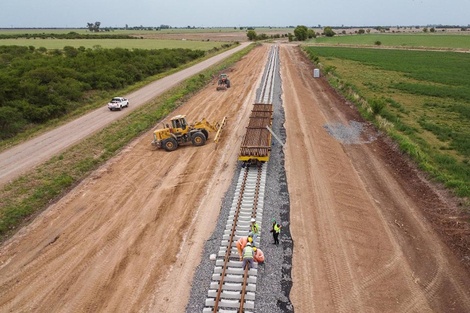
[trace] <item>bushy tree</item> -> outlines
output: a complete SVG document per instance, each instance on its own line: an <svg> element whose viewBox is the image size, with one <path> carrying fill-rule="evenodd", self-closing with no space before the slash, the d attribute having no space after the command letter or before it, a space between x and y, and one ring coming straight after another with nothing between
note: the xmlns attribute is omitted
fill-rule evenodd
<svg viewBox="0 0 470 313"><path fill-rule="evenodd" d="M308 29L308 37L309 39L314 38L316 38L316 35L313 29Z"/></svg>
<svg viewBox="0 0 470 313"><path fill-rule="evenodd" d="M5 139L13 136L21 130L21 129L26 123L20 111L13 107L0 107L0 139Z"/></svg>
<svg viewBox="0 0 470 313"><path fill-rule="evenodd" d="M247 36L250 41L256 40L257 39L257 35L255 31L253 30L248 30L247 32Z"/></svg>
<svg viewBox="0 0 470 313"><path fill-rule="evenodd" d="M87 28L92 32L99 32L100 30L100 28L101 22L98 21L94 23L87 23Z"/></svg>
<svg viewBox="0 0 470 313"><path fill-rule="evenodd" d="M327 26L329 27L325 27L323 30L323 34L327 37L332 37L336 34L331 27Z"/></svg>
<svg viewBox="0 0 470 313"><path fill-rule="evenodd" d="M294 29L294 34L297 40L300 41L305 41L308 37L308 29L306 26L300 25Z"/></svg>

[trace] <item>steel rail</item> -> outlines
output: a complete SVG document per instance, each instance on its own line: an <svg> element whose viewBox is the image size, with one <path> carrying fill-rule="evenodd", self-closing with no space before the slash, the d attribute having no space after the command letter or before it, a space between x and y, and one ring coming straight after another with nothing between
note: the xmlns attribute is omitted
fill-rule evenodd
<svg viewBox="0 0 470 313"><path fill-rule="evenodd" d="M250 270L241 268L242 262L233 260L232 254L236 253L235 239L249 234L249 224L252 217L256 218L257 222L261 222L262 213L262 209L264 202L264 190L266 174L266 165L260 165L256 167L246 167L241 171L237 185L238 195L234 197L234 214L229 216L228 223L230 223L229 236L226 242L223 239L221 247L222 255L219 251L219 256L223 256L223 261L219 268L216 266L216 274L213 275L213 283L211 283L211 289L218 289L214 291L209 290L209 295L206 299L206 306L203 311L205 313L210 312L251 312L246 310L246 306L250 309L254 309L254 292L256 288L256 266ZM237 281L237 287L233 290L233 281ZM225 284L227 279L231 274L231 279ZM234 311L228 309L237 309ZM240 278L234 277L238 275Z"/></svg>
<svg viewBox="0 0 470 313"><path fill-rule="evenodd" d="M233 254L237 254L236 241L239 237L247 236L250 230L250 221L253 217L261 225L264 200L264 192L267 169L266 163L258 162L256 166L246 166L240 171L231 211L228 218L224 237L217 256L224 259L216 259L216 265L208 295L203 313L215 312L224 313L249 313L254 307L257 273L257 263L252 269L242 268L242 262L238 260L238 254L235 262ZM257 103L253 106L245 136L240 147L241 155L257 158L265 161L269 160L269 155L271 147L271 134L267 128L272 125L273 111L272 99L273 101L274 83L278 61L278 46L274 46L270 52ZM257 243L261 236L260 232Z"/></svg>
<svg viewBox="0 0 470 313"><path fill-rule="evenodd" d="M222 270L221 278L219 282L219 286L215 300L214 308L214 312L217 312L222 291L223 287L224 279L228 265L229 260L231 255L231 251L230 247L232 246L239 214L243 198L244 191L246 184L249 168L245 168L245 172L243 178L237 205L235 216L234 215L233 225L227 248L224 259L223 272Z"/></svg>

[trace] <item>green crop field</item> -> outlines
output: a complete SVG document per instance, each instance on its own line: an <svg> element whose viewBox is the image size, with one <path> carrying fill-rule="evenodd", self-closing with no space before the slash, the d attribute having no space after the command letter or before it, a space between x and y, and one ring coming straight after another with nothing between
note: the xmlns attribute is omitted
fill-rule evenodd
<svg viewBox="0 0 470 313"><path fill-rule="evenodd" d="M311 58L322 64L323 71L332 73L330 81L349 98L358 104L363 114L385 130L418 162L420 166L461 196L470 197L470 55L466 53L377 49L330 47L305 47ZM358 98L366 99L366 104L360 105Z"/></svg>
<svg viewBox="0 0 470 313"><path fill-rule="evenodd" d="M68 45L77 48L82 46L86 48L94 48L98 47L105 48L116 48L139 49L160 49L167 48L169 49L178 48L208 51L214 48L221 48L222 45L227 44L226 42L196 41L182 40L168 40L146 39L51 39L32 39L20 38L18 39L0 39L0 45L34 46L35 48L43 47L47 49L61 49Z"/></svg>
<svg viewBox="0 0 470 313"><path fill-rule="evenodd" d="M110 32L102 32L94 33L92 34L105 35L113 34L120 35L146 35L154 33L157 34L178 34L185 33L189 34L194 33L208 33L231 32L239 32L244 33L247 31L245 26L243 29L232 27L222 27L218 28L176 28L156 30L138 30L130 29L126 30L122 29L117 29ZM58 34L66 34L70 32L75 32L81 34L90 34L89 30L85 28L57 29L10 29L4 28L0 30L0 34L44 34L42 33L51 34L49 33ZM255 29L255 31L260 33L265 32L280 31L293 32L293 28L280 28L260 27Z"/></svg>
<svg viewBox="0 0 470 313"><path fill-rule="evenodd" d="M309 43L328 44L335 45L339 44L350 45L369 45L373 46L377 41L381 41L381 46L386 46L405 47L409 48L414 47L427 47L461 49L470 49L470 33L465 33L459 34L410 34L372 34L352 35L348 35L329 37L319 37L308 42Z"/></svg>

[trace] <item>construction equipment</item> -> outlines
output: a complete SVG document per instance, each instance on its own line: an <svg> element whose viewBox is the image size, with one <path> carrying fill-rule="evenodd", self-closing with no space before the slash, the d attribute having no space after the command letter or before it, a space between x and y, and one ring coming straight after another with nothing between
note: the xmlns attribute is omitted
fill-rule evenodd
<svg viewBox="0 0 470 313"><path fill-rule="evenodd" d="M216 90L218 91L221 90L225 90L231 86L230 81L227 75L228 74L222 74L219 76L218 83Z"/></svg>
<svg viewBox="0 0 470 313"><path fill-rule="evenodd" d="M217 142L220 137L220 133L225 124L226 118L225 116L222 123L211 124L205 118L192 124L187 123L185 115L177 115L170 119L171 125L166 124L165 128L155 130L154 132L152 144L157 148L163 148L167 151L175 151L179 145L191 142L195 146L200 146L204 145L209 137L209 132L216 131L218 136L213 140Z"/></svg>

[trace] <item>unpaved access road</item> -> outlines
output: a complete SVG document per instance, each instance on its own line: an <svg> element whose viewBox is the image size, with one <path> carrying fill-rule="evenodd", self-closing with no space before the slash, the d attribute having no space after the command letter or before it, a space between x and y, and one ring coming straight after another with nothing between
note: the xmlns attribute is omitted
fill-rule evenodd
<svg viewBox="0 0 470 313"><path fill-rule="evenodd" d="M229 117L221 142L200 147L186 146L170 153L150 148L151 131L135 140L115 158L102 167L0 247L0 312L184 312L189 295L194 271L200 260L202 247L211 234L217 220L222 198L231 182L241 141L268 54L268 45L256 47L228 72L233 85L227 92L215 92L215 85L208 86L176 110L173 114L186 114L189 121L206 117L210 122ZM287 141L284 151L290 202L290 228L294 244L292 268L293 287L289 296L296 312L470 312L470 274L435 230L425 214L428 207L446 209L447 204L409 168L399 170L408 164L398 159L385 140L371 128L365 126L357 141L344 143L331 135L331 129L351 126L352 120L361 122L354 109L332 91L323 79L313 79L311 66L295 46L281 46L281 72Z"/></svg>
<svg viewBox="0 0 470 313"><path fill-rule="evenodd" d="M96 132L112 122L128 114L140 106L180 83L186 79L219 62L228 56L241 50L251 43L245 42L234 48L219 54L195 65L154 82L136 91L124 96L130 100L130 106L122 111L110 113L106 105L75 120L19 145L13 147L0 153L0 186L15 178L35 166L49 159L54 155Z"/></svg>

